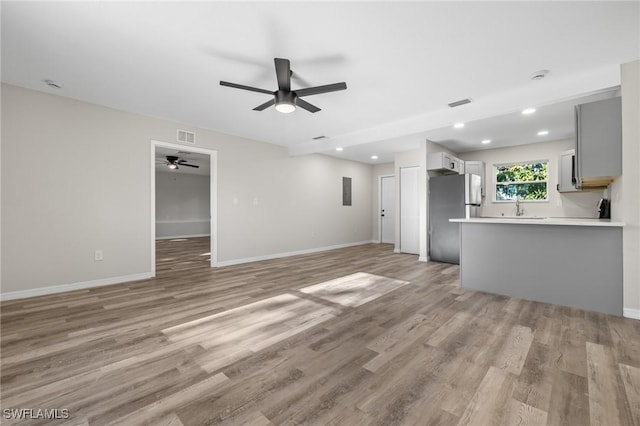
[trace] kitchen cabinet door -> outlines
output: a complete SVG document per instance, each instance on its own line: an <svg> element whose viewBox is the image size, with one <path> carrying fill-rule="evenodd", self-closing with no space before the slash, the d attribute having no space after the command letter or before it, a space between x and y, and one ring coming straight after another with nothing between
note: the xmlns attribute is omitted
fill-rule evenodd
<svg viewBox="0 0 640 426"><path fill-rule="evenodd" d="M621 100L619 96L609 99L587 103L576 106L576 151L578 186L601 186L606 185L622 174L622 135L621 112Z"/></svg>

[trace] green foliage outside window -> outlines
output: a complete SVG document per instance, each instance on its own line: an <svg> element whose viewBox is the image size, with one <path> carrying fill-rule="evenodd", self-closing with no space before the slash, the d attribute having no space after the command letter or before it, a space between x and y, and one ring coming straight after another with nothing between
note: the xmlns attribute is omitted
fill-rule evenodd
<svg viewBox="0 0 640 426"><path fill-rule="evenodd" d="M522 200L547 200L547 184L548 162L535 162L533 163L528 163L496 166L496 201L505 201L514 200L518 197Z"/></svg>

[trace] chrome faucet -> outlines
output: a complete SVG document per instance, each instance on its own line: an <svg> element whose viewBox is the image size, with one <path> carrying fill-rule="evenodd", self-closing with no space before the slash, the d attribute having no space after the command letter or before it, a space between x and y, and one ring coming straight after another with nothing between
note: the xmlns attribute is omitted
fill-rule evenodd
<svg viewBox="0 0 640 426"><path fill-rule="evenodd" d="M515 206L516 204L516 216L518 217L523 215L524 213L524 209L521 209L520 206L520 200L519 196L517 196Z"/></svg>

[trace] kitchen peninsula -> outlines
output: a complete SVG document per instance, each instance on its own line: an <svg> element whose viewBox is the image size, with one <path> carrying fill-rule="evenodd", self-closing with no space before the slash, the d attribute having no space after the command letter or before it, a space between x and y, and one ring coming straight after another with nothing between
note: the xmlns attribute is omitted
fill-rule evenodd
<svg viewBox="0 0 640 426"><path fill-rule="evenodd" d="M460 265L461 287L538 301L581 308L621 316L623 309L622 231L623 223L606 220L592 219L517 217L450 219L460 224Z"/></svg>

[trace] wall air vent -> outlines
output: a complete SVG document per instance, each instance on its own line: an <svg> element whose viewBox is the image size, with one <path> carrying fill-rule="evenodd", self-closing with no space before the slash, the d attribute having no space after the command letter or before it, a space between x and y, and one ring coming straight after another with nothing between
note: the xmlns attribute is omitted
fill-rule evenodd
<svg viewBox="0 0 640 426"><path fill-rule="evenodd" d="M180 142L184 143L195 144L195 133L184 130L178 129L177 132L177 141Z"/></svg>
<svg viewBox="0 0 640 426"><path fill-rule="evenodd" d="M319 140L324 139L327 137L323 135L320 136L318 136L311 138L314 140Z"/></svg>
<svg viewBox="0 0 640 426"><path fill-rule="evenodd" d="M468 98L460 100L448 104L448 106L452 108L460 106L472 102L472 99Z"/></svg>

